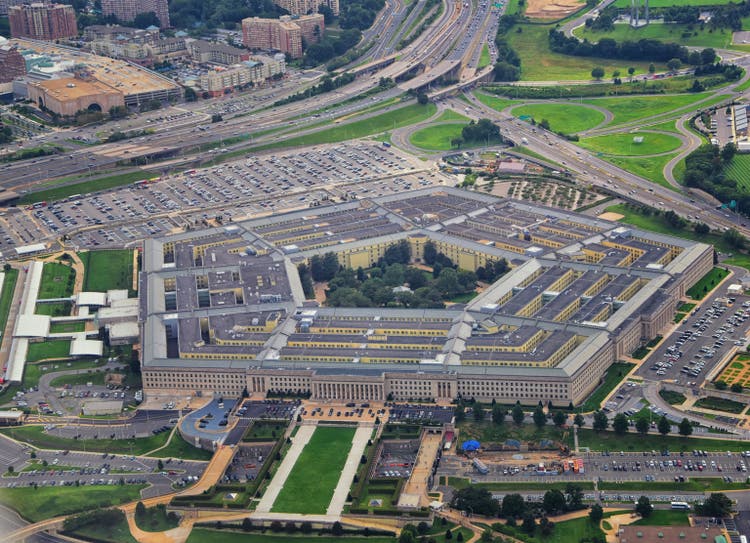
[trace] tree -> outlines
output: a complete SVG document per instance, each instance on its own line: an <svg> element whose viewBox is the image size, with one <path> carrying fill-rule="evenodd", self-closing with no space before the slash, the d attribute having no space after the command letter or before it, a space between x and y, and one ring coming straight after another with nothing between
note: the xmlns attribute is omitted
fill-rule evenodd
<svg viewBox="0 0 750 543"><path fill-rule="evenodd" d="M663 414L657 422L657 429L661 435L667 435L671 429L671 425L669 421Z"/></svg>
<svg viewBox="0 0 750 543"><path fill-rule="evenodd" d="M533 420L535 425L540 428L544 427L546 423L547 419L543 409L541 405L538 405L535 409L533 413Z"/></svg>
<svg viewBox="0 0 750 543"><path fill-rule="evenodd" d="M545 515L540 519L539 524L540 532L542 536L547 537L553 532L554 528L554 523L549 520Z"/></svg>
<svg viewBox="0 0 750 543"><path fill-rule="evenodd" d="M459 136L452 138L450 142L451 147L455 147L459 150L464 143L464 142L463 138Z"/></svg>
<svg viewBox="0 0 750 543"><path fill-rule="evenodd" d="M592 426L595 432L600 432L606 430L609 425L609 421L605 412L598 410L594 412L593 418L593 422Z"/></svg>
<svg viewBox="0 0 750 543"><path fill-rule="evenodd" d="M528 534L533 534L536 528L536 522L533 515L528 511L523 517L522 525L521 526L521 530Z"/></svg>
<svg viewBox="0 0 750 543"><path fill-rule="evenodd" d="M682 63L681 63L680 59L676 58L671 58L667 63L667 67L669 71L674 73L675 72L680 68Z"/></svg>
<svg viewBox="0 0 750 543"><path fill-rule="evenodd" d="M542 502L542 507L546 513L554 515L555 514L564 512L566 508L566 499L564 494L560 490L552 489L545 492Z"/></svg>
<svg viewBox="0 0 750 543"><path fill-rule="evenodd" d="M650 74L654 74L656 70L655 64L651 63L648 68L648 70Z"/></svg>
<svg viewBox="0 0 750 543"><path fill-rule="evenodd" d="M313 529L311 522L307 521L305 521L301 523L300 528L300 532L304 534L308 534L312 533Z"/></svg>
<svg viewBox="0 0 750 543"><path fill-rule="evenodd" d="M613 79L617 79L620 78L621 72L618 70L614 70L612 76Z"/></svg>
<svg viewBox="0 0 750 543"><path fill-rule="evenodd" d="M453 535L451 530L450 529L446 529L445 536L445 540L448 541L452 539Z"/></svg>
<svg viewBox="0 0 750 543"><path fill-rule="evenodd" d="M742 393L743 391L743 387L741 383L737 382L736 382L731 385L730 390L735 393Z"/></svg>
<svg viewBox="0 0 750 543"><path fill-rule="evenodd" d="M344 532L343 527L339 521L335 521L332 526L331 529L331 533L335 536L339 536L343 534Z"/></svg>
<svg viewBox="0 0 750 543"><path fill-rule="evenodd" d="M517 426L523 423L525 416L524 411L520 404L521 403L516 403L511 412L512 419Z"/></svg>
<svg viewBox="0 0 750 543"><path fill-rule="evenodd" d="M501 516L505 518L518 518L522 516L526 509L526 504L524 498L519 494L507 494L503 497L500 510Z"/></svg>
<svg viewBox="0 0 750 543"><path fill-rule="evenodd" d="M428 95L424 92L419 91L417 95L417 102L421 105L425 105L429 103L429 99Z"/></svg>
<svg viewBox="0 0 750 543"><path fill-rule="evenodd" d="M185 87L184 97L187 102L193 102L197 101L197 94L193 88L191 87Z"/></svg>
<svg viewBox="0 0 750 543"><path fill-rule="evenodd" d="M633 76L635 72L635 68L631 66L627 69L629 77L632 81Z"/></svg>
<svg viewBox="0 0 750 543"><path fill-rule="evenodd" d="M495 81L509 82L519 80L521 76L521 72L520 68L504 60L499 60L494 66L494 77Z"/></svg>
<svg viewBox="0 0 750 543"><path fill-rule="evenodd" d="M417 528L412 524L406 524L402 529L398 539L398 543L416 543L417 539Z"/></svg>
<svg viewBox="0 0 750 543"><path fill-rule="evenodd" d="M162 471L164 469L164 465L162 460L160 458L157 463L157 467L159 471Z"/></svg>
<svg viewBox="0 0 750 543"><path fill-rule="evenodd" d="M582 488L578 485L571 483L567 483L565 491L567 502L567 509L573 511L578 510L584 508L583 501L584 496Z"/></svg>
<svg viewBox="0 0 750 543"><path fill-rule="evenodd" d="M492 410L492 422L497 425L503 424L507 413L505 409L497 405L495 405Z"/></svg>
<svg viewBox="0 0 750 543"><path fill-rule="evenodd" d="M700 60L701 64L713 64L716 57L716 51L712 48L704 48L700 53Z"/></svg>
<svg viewBox="0 0 750 543"><path fill-rule="evenodd" d="M420 535L424 535L429 531L430 527L431 526L424 521L421 521L417 526L417 533Z"/></svg>
<svg viewBox="0 0 750 543"><path fill-rule="evenodd" d="M455 420L458 424L458 422L462 422L466 419L466 415L464 406L462 404L458 404L454 410L454 414Z"/></svg>
<svg viewBox="0 0 750 543"><path fill-rule="evenodd" d="M679 423L678 428L679 434L685 437L690 436L693 432L693 426L691 422L687 418L683 418L681 422Z"/></svg>
<svg viewBox="0 0 750 543"><path fill-rule="evenodd" d="M158 27L161 26L161 23L155 12L149 11L150 12L141 13L137 14L132 22L133 27L144 29L150 26L154 26Z"/></svg>
<svg viewBox="0 0 750 543"><path fill-rule="evenodd" d="M596 67L591 70L591 75L593 79L600 80L605 74L605 72L603 68L599 66Z"/></svg>
<svg viewBox="0 0 750 543"><path fill-rule="evenodd" d="M498 500L494 499L488 490L477 487L467 487L456 492L451 502L451 506L462 511L470 511L474 513L493 517L497 516L500 506Z"/></svg>
<svg viewBox="0 0 750 543"><path fill-rule="evenodd" d="M579 429L582 428L585 423L585 419L583 415L579 413L577 413L574 418L574 423Z"/></svg>
<svg viewBox="0 0 750 543"><path fill-rule="evenodd" d="M714 382L714 385L716 389L721 391L726 390L728 386L726 382L722 380L718 380Z"/></svg>
<svg viewBox="0 0 750 543"><path fill-rule="evenodd" d="M696 512L700 515L705 516L722 518L730 516L732 511L732 502L724 493L712 493L703 503L696 505Z"/></svg>
<svg viewBox="0 0 750 543"><path fill-rule="evenodd" d="M648 518L651 514L653 510L653 507L648 497L646 496L640 496L637 501L635 508L635 512L639 514L642 518Z"/></svg>
<svg viewBox="0 0 750 543"><path fill-rule="evenodd" d="M485 418L486 413L481 403L476 402L473 408L473 414L475 422L482 422Z"/></svg>
<svg viewBox="0 0 750 543"><path fill-rule="evenodd" d="M614 417L612 425L614 432L618 435L623 435L627 433L629 426L629 422L627 416L623 413L619 413Z"/></svg>
<svg viewBox="0 0 750 543"><path fill-rule="evenodd" d="M589 513L589 517L592 522L598 524L602 520L604 512L602 507L598 504L592 505Z"/></svg>
<svg viewBox="0 0 750 543"><path fill-rule="evenodd" d="M553 417L553 421L554 425L558 427L562 427L567 421L567 415L563 412L558 410L554 413Z"/></svg>
<svg viewBox="0 0 750 543"><path fill-rule="evenodd" d="M638 418L637 417L635 425L637 432L642 435L647 435L650 425L649 419L644 416L642 416Z"/></svg>
<svg viewBox="0 0 750 543"><path fill-rule="evenodd" d="M695 224L694 229L695 233L699 235L705 235L709 233L710 232L710 228L706 223L700 222Z"/></svg>
<svg viewBox="0 0 750 543"><path fill-rule="evenodd" d="M722 160L726 163L730 163L734 157L737 151L737 148L735 144L731 142L727 142L722 148L721 152L721 156Z"/></svg>

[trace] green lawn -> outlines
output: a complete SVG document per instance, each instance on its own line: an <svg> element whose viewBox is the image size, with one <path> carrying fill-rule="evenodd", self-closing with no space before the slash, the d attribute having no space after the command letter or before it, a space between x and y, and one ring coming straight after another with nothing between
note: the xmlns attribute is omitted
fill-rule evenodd
<svg viewBox="0 0 750 543"><path fill-rule="evenodd" d="M301 453L272 507L272 512L289 512L307 514L322 514L326 512L352 444L352 440L355 432L355 428L318 427Z"/></svg>
<svg viewBox="0 0 750 543"><path fill-rule="evenodd" d="M333 126L314 133L286 139L278 142L257 147L253 150L270 149L280 147L287 147L313 145L325 143L333 143L380 133L421 122L432 116L437 110L435 104L429 103L425 105L413 104L384 113L349 123Z"/></svg>
<svg viewBox="0 0 750 543"><path fill-rule="evenodd" d="M644 74L648 71L649 61L633 62L623 61L619 62L608 59L570 56L552 52L549 47L548 34L553 25L539 25L519 24L507 36L508 43L517 51L521 59L522 73L522 79L526 81L545 81L592 80L591 72L594 67L603 67L606 74L611 74L614 70L618 70L626 75L628 66L636 67L636 73ZM657 70L662 71L666 68L662 65L657 65ZM521 32L516 31L520 28Z"/></svg>
<svg viewBox="0 0 750 543"><path fill-rule="evenodd" d="M634 364L628 363L616 362L609 367L603 381L579 408L578 410L582 412L589 412L600 408L601 403L610 392L615 389L628 373L633 368Z"/></svg>
<svg viewBox="0 0 750 543"><path fill-rule="evenodd" d="M669 24L653 23L636 29L626 23L617 23L612 31L595 31L583 26L576 29L573 34L579 38L588 40L594 44L603 38L612 38L619 42L626 41L637 41L643 39L656 39L666 42L672 42L687 46L721 48L730 48L732 40L732 32L728 29L711 29L707 26L703 27L699 25Z"/></svg>
<svg viewBox="0 0 750 543"><path fill-rule="evenodd" d="M615 116L609 126L613 126L666 113L678 109L686 107L698 101L715 95L709 91L704 93L651 96L631 96L596 98L584 99L583 103L599 106L609 110Z"/></svg>
<svg viewBox="0 0 750 543"><path fill-rule="evenodd" d="M18 276L18 270L13 269L4 272L4 277L2 287L2 291L0 294L0 334L4 333L5 328L7 321L15 287Z"/></svg>
<svg viewBox="0 0 750 543"><path fill-rule="evenodd" d="M712 289L729 274L727 269L715 267L705 275L694 285L685 292L691 298L695 300L700 300L704 298L708 291Z"/></svg>
<svg viewBox="0 0 750 543"><path fill-rule="evenodd" d="M477 70L480 70L484 68L489 65L491 61L491 57L489 51L488 45L485 43L482 48L480 56L477 67Z"/></svg>
<svg viewBox="0 0 750 543"><path fill-rule="evenodd" d="M52 262L46 262L43 267L40 289L39 288L38 299L50 299L71 296L73 291L73 285L75 278L75 270L71 267L60 263Z"/></svg>
<svg viewBox="0 0 750 543"><path fill-rule="evenodd" d="M746 154L736 154L731 163L725 170L725 176L736 181L738 187L745 192L750 192L750 155Z"/></svg>
<svg viewBox="0 0 750 543"><path fill-rule="evenodd" d="M601 158L614 165L650 181L672 190L676 190L665 178L663 174L664 167L676 154L661 155L653 157L632 157L602 156Z"/></svg>
<svg viewBox="0 0 750 543"><path fill-rule="evenodd" d="M446 151L452 149L451 140L461 136L463 125L458 123L450 124L445 123L443 124L434 124L419 130L412 133L409 139L411 144L421 149Z"/></svg>
<svg viewBox="0 0 750 543"><path fill-rule="evenodd" d="M127 521L123 514L122 519L115 523L92 523L81 527L71 532L70 535L79 536L87 540L105 543L137 543L137 540L131 535Z"/></svg>
<svg viewBox="0 0 750 543"><path fill-rule="evenodd" d="M679 148L682 144L681 140L674 136L659 133L640 132L636 133L619 133L583 138L578 142L580 146L593 152L602 153L611 155L632 156L654 155L673 151ZM643 138L642 143L635 143L634 138Z"/></svg>
<svg viewBox="0 0 750 543"><path fill-rule="evenodd" d="M473 94L481 103L497 111L501 111L510 106L520 103L520 101L503 98L476 91Z"/></svg>
<svg viewBox="0 0 750 543"><path fill-rule="evenodd" d="M568 134L574 134L578 132L596 127L605 120L604 114L597 110L584 106L571 103L548 103L546 104L530 104L513 108L511 112L515 117L530 116L538 123L545 119L549 122L551 130Z"/></svg>
<svg viewBox="0 0 750 543"><path fill-rule="evenodd" d="M436 120L436 122L441 122L460 121L465 123L469 123L470 118L463 115L453 110L448 109L443 112Z"/></svg>
<svg viewBox="0 0 750 543"><path fill-rule="evenodd" d="M138 527L142 530L150 532L162 532L177 527L179 523L179 518L175 515L168 515L164 503L154 507L146 508L142 515L135 515L135 520Z"/></svg>
<svg viewBox="0 0 750 543"><path fill-rule="evenodd" d="M680 510L653 510L650 516L646 518L642 518L634 522L633 525L650 526L689 526L688 515L688 511Z"/></svg>
<svg viewBox="0 0 750 543"><path fill-rule="evenodd" d="M750 488L750 484L741 482L736 482L728 483L718 477L696 478L692 478L688 477L684 483L676 483L672 481L656 481L652 482L636 481L600 481L597 486L601 490L644 491L672 491L676 490L702 492L736 490L745 490Z"/></svg>
<svg viewBox="0 0 750 543"><path fill-rule="evenodd" d="M50 333L66 333L81 332L85 331L85 323L82 321L76 321L74 322L59 322L50 324Z"/></svg>
<svg viewBox="0 0 750 543"><path fill-rule="evenodd" d="M60 316L70 316L72 307L72 302L59 302L57 303L37 303L34 310L35 314L53 316L53 317Z"/></svg>
<svg viewBox="0 0 750 543"><path fill-rule="evenodd" d="M502 533L510 535L516 539L528 543L578 543L586 541L599 540L604 540L604 534L598 524L593 522L587 516L579 518L555 523L552 533L548 536L541 535L539 528L531 535L527 534L521 530L520 526L512 527L505 525L495 524L492 526Z"/></svg>
<svg viewBox="0 0 750 543"><path fill-rule="evenodd" d="M687 438L675 436L665 436L650 434L643 436L632 432L619 437L613 432L605 432L597 433L590 429L582 428L578 433L580 447L589 447L595 451L647 451L667 449L671 452L690 451L697 449L709 451L742 451L747 449L747 444L742 441L734 440Z"/></svg>
<svg viewBox="0 0 750 543"><path fill-rule="evenodd" d="M56 377L50 382L50 386L55 387L62 387L66 385L76 386L77 385L84 385L90 382L94 385L104 385L104 381L105 373L101 372L97 372L95 373L87 373L79 374L63 375Z"/></svg>
<svg viewBox="0 0 750 543"><path fill-rule="evenodd" d="M171 440L167 446L149 455L150 457L163 458L171 458L189 460L209 461L212 457L213 453L203 449L195 447L183 439L179 432L174 432Z"/></svg>
<svg viewBox="0 0 750 543"><path fill-rule="evenodd" d="M679 405L685 402L686 396L678 392L667 390L660 390L659 394L665 401L671 405Z"/></svg>
<svg viewBox="0 0 750 543"><path fill-rule="evenodd" d="M0 502L16 510L23 517L31 522L36 522L61 515L70 514L132 501L140 498L140 490L147 485L115 485L113 486L98 486L68 487L60 486L50 487L0 488Z"/></svg>
<svg viewBox="0 0 750 543"><path fill-rule="evenodd" d="M148 179L160 175L160 172L142 171L135 171L102 178L96 178L78 183L69 185L61 186L27 194L20 198L19 205L24 205L42 201L54 201L62 199L75 194L82 194L109 189L132 183L139 180Z"/></svg>
<svg viewBox="0 0 750 543"><path fill-rule="evenodd" d="M655 130L680 134L676 127L676 120L668 120L668 121L647 125L642 127L649 130Z"/></svg>
<svg viewBox="0 0 750 543"><path fill-rule="evenodd" d="M742 413L747 406L746 404L731 400L718 397L709 396L707 397L701 398L694 403L695 407L727 412L737 414Z"/></svg>
<svg viewBox="0 0 750 543"><path fill-rule="evenodd" d="M14 439L28 443L42 449L48 449L71 450L93 452L111 452L115 451L120 453L138 455L148 452L165 444L170 433L166 432L153 436L131 439L105 439L107 428L102 428L102 438L85 440L79 440L59 437L45 433L41 426L24 426L13 428L1 428L0 432Z"/></svg>
<svg viewBox="0 0 750 543"><path fill-rule="evenodd" d="M60 359L69 357L70 345L70 340L48 340L48 341L29 343L27 358L27 362L34 362L49 359Z"/></svg>
<svg viewBox="0 0 750 543"><path fill-rule="evenodd" d="M133 252L129 250L113 250L109 251L91 251L78 253L85 267L83 291L105 292L111 289L126 289L132 292L133 266Z"/></svg>
<svg viewBox="0 0 750 543"><path fill-rule="evenodd" d="M526 481L510 482L490 482L484 483L476 482L472 483L469 479L454 477L449 477L447 483L450 486L456 489L462 489L470 486L485 489L494 492L521 490L520 489L531 491L538 490L542 491L552 489L564 490L570 482L530 482ZM579 486L584 490L594 490L594 484L590 481L576 481L575 484Z"/></svg>
<svg viewBox="0 0 750 543"><path fill-rule="evenodd" d="M276 441L285 431L287 427L287 421L279 421L257 420L252 423L252 424L243 438L243 440L250 441Z"/></svg>

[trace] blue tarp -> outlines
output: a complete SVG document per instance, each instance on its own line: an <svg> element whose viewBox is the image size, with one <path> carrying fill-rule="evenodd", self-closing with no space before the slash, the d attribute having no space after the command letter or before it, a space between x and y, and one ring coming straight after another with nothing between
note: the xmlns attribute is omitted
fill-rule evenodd
<svg viewBox="0 0 750 543"><path fill-rule="evenodd" d="M478 441L474 440L469 440L464 442L463 442L461 446L462 450L465 451L469 452L478 450L481 446L481 445Z"/></svg>

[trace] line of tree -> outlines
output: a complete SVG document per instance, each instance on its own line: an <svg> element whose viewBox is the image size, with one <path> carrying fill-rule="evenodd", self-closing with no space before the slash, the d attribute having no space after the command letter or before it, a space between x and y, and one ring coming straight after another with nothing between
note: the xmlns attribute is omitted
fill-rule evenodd
<svg viewBox="0 0 750 543"><path fill-rule="evenodd" d="M666 63L673 59L678 59L681 63L698 65L713 63L716 57L714 49L707 48L693 56L686 47L678 44L651 39L643 39L636 41L627 40L619 42L611 38L602 38L598 42L593 43L585 39L581 41L574 37L569 37L554 27L549 32L549 43L551 51L566 55L594 57L623 60L646 60Z"/></svg>
<svg viewBox="0 0 750 543"><path fill-rule="evenodd" d="M624 413L617 413L611 422L612 429L616 435L625 435L630 431L631 421ZM598 410L593 413L593 418L592 427L595 432L604 432L610 425L610 421L606 413L602 410ZM633 419L632 423L635 428L637 433L645 436L648 432L652 424L650 416L640 415ZM656 428L659 433L664 436L668 434L671 430L671 423L663 414L655 423ZM686 417L678 425L678 433L685 438L693 434L693 425ZM584 418L576 416L574 423L580 428L584 425Z"/></svg>
<svg viewBox="0 0 750 543"><path fill-rule="evenodd" d="M521 59L517 52L511 47L506 38L507 33L514 27L518 20L518 16L514 14L510 15L504 15L499 18L499 22L497 34L495 40L497 51L497 59L494 68L494 77L495 81L515 81L521 79ZM519 26L518 31L522 30Z"/></svg>

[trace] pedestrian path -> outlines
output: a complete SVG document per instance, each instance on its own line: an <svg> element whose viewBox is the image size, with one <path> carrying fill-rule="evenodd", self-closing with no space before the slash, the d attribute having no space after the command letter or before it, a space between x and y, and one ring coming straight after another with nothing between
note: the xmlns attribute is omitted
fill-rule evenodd
<svg viewBox="0 0 750 543"><path fill-rule="evenodd" d="M260 513L269 513L286 480L294 466L299 456L309 441L316 428L315 426L309 425L301 425L295 436L291 438L293 443L283 460L278 470L270 482L266 491L258 505L256 511Z"/></svg>
<svg viewBox="0 0 750 543"><path fill-rule="evenodd" d="M327 511L327 515L339 516L343 510L353 479L360 464L360 460L363 453L372 434L373 427L370 425L365 426L359 425L353 438L352 446L343 469Z"/></svg>

